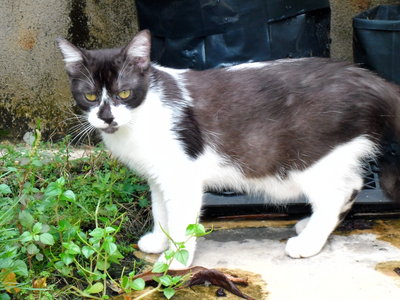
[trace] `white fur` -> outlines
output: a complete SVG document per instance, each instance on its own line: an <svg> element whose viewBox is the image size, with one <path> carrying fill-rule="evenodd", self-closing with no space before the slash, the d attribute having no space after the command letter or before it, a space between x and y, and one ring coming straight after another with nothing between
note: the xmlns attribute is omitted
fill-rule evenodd
<svg viewBox="0 0 400 300"><path fill-rule="evenodd" d="M310 219L299 224L297 237L290 238L285 249L288 255L295 258L313 256L321 250L330 234L338 223L338 217L345 208L345 204L354 191L362 188L362 160L374 156L376 152L375 144L366 136L360 136L335 148L328 154L306 170L290 172L284 180L275 175L257 179L246 178L238 167L231 163L228 158L222 156L214 150L212 145L207 146L203 154L194 160L188 157L172 129L177 115L173 109L162 102L163 88L152 86L142 104L133 110L129 110L123 106L111 106L114 119L121 127L113 134L102 133L104 142L114 155L127 165L148 179L152 194L154 225L153 231L140 239L139 246L143 251L157 253L164 251L168 246L168 241L161 229L165 229L176 242L186 241L185 230L187 225L196 222L200 212L203 192L206 187L222 188L230 187L252 193L272 195L278 204L303 194L307 196L314 212ZM96 127L105 129L105 123L97 118L98 109L94 108L87 118ZM194 255L195 241L191 240L187 245L190 255L188 264L190 264ZM193 100L182 85L178 85L188 104ZM177 81L183 74L179 72L170 72ZM186 267L175 263L172 268Z"/></svg>
<svg viewBox="0 0 400 300"><path fill-rule="evenodd" d="M141 34L137 34L139 35L136 35L129 48L128 49L128 55L132 57L148 57L149 53L149 43L147 35Z"/></svg>
<svg viewBox="0 0 400 300"><path fill-rule="evenodd" d="M285 58L287 59L282 59L270 61L260 62L256 62L244 63L232 66L226 67L225 70L230 71L246 70L253 69L259 69L270 66L274 66L287 63L290 62L294 62L294 60L289 58ZM299 58L295 60L297 62L302 60L302 58Z"/></svg>
<svg viewBox="0 0 400 300"><path fill-rule="evenodd" d="M81 62L83 60L82 55L83 54L68 42L64 40L60 40L59 42L59 46L63 54L64 60L64 61L67 65L71 63Z"/></svg>

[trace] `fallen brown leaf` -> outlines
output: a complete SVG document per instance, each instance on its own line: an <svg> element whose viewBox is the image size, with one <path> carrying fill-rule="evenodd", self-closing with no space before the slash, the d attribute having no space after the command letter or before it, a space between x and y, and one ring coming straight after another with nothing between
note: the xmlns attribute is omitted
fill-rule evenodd
<svg viewBox="0 0 400 300"><path fill-rule="evenodd" d="M199 285L209 281L213 285L221 287L238 296L245 299L252 300L254 299L247 295L243 294L229 278L223 273L217 270L213 269L207 269L198 272L192 275L187 285L189 287L195 285Z"/></svg>
<svg viewBox="0 0 400 300"><path fill-rule="evenodd" d="M205 284L203 283L208 282L213 285L218 286L244 299L253 300L253 298L244 294L237 288L235 284L242 285L248 285L247 278L239 278L222 272L214 269L208 269L204 267L198 266L180 270L169 270L168 274L172 276L183 276L188 274L192 274L190 278L183 287L192 287L190 286ZM163 275L160 273L154 273L150 271L140 274L136 275L133 279L139 278L143 279L147 283L153 281L153 277Z"/></svg>
<svg viewBox="0 0 400 300"><path fill-rule="evenodd" d="M34 288L46 288L47 286L47 278L45 277L41 278L38 279L34 280L33 281L32 285L33 287Z"/></svg>
<svg viewBox="0 0 400 300"><path fill-rule="evenodd" d="M13 272L9 272L7 273L4 269L0 272L4 274L5 272L5 275L1 275L0 278L4 286L6 291L10 293L18 293L21 291L20 288L16 287L18 283L16 278L16 274Z"/></svg>

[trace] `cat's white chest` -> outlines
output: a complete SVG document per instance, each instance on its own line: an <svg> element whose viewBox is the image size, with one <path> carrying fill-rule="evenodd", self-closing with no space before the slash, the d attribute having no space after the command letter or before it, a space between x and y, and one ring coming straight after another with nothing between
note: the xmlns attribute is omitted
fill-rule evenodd
<svg viewBox="0 0 400 300"><path fill-rule="evenodd" d="M103 133L102 135L105 145L112 153L116 157L129 167L148 178L155 177L162 171L171 167L171 161L178 161L186 160L186 156L173 131L173 113L169 108L162 105L159 99L150 95L142 106L132 111L132 121L128 124L119 128L117 132L110 134Z"/></svg>

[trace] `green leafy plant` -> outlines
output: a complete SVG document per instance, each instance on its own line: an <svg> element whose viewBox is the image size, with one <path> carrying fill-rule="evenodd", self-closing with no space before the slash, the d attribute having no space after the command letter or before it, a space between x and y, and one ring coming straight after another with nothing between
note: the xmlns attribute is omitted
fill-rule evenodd
<svg viewBox="0 0 400 300"><path fill-rule="evenodd" d="M186 249L186 245L189 240L196 237L200 237L211 233L211 231L206 231L203 225L199 223L187 225L186 233L187 239L182 242L175 242L168 233L163 229L164 234L168 237L170 244L174 246L163 253L166 262L159 261L154 264L152 270L153 273L161 273L160 277L155 275L152 279L159 284L154 288L134 299L137 300L142 299L155 292L162 292L167 299L171 298L176 294L176 289L185 284L189 276L173 276L168 274L171 264L176 260L182 264L187 265L189 254ZM129 278L123 278L125 282L129 285L130 281L135 286L134 290L142 290L145 286L143 279L137 278L133 280Z"/></svg>
<svg viewBox="0 0 400 300"><path fill-rule="evenodd" d="M118 265L133 249L130 244L147 229L148 220L138 226L128 226L137 229L132 237L120 231L126 230L123 224L127 221L131 225L142 220L130 220L127 215L141 215L143 219L149 219L148 188L146 184L120 164L101 148L91 148L87 155L78 159L71 159L71 149L68 138L57 144L41 143L40 126L37 127L31 146L0 144L0 299L32 299L44 296L48 299L84 297L96 299L107 299L111 293L110 283L118 281Z"/></svg>

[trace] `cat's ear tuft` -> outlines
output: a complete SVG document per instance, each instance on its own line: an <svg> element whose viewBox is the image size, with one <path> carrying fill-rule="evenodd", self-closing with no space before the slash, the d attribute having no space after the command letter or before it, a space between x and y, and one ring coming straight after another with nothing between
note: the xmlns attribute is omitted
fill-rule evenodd
<svg viewBox="0 0 400 300"><path fill-rule="evenodd" d="M67 69L69 65L74 64L78 62L82 62L83 60L83 54L81 50L65 39L60 37L56 39L58 46L60 49L64 58L64 62L65 62Z"/></svg>
<svg viewBox="0 0 400 300"><path fill-rule="evenodd" d="M133 62L142 72L148 69L150 65L150 59L151 39L151 35L149 30L143 30L136 34L130 43L126 46L125 50L128 57L132 59Z"/></svg>

